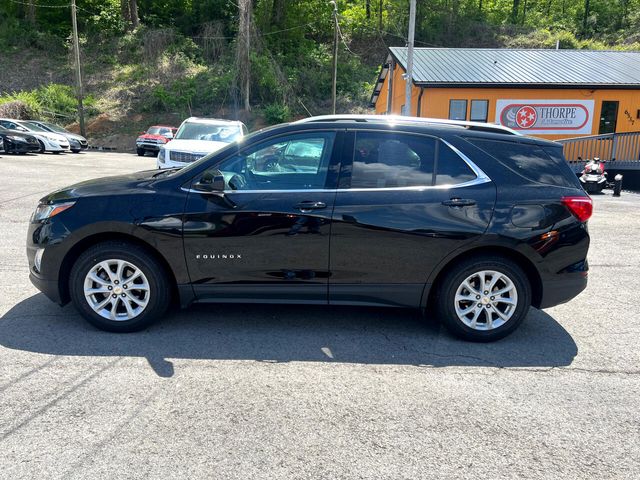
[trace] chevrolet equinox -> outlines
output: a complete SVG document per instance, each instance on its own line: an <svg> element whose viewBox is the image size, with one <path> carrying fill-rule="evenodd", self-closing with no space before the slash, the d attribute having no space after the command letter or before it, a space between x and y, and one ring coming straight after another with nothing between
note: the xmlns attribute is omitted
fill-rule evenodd
<svg viewBox="0 0 640 480"><path fill-rule="evenodd" d="M414 308L433 313L455 335L473 341L492 341L511 333L525 318L530 306L546 308L571 300L587 286L588 221L593 205L564 158L558 143L518 135L504 127L476 123L383 116L330 116L312 118L261 130L180 169L153 170L83 182L42 197L30 221L27 248L31 281L50 299L62 305L71 301L84 318L100 329L118 332L139 331L164 314L173 299L184 308L194 302L241 302L384 306Z"/></svg>

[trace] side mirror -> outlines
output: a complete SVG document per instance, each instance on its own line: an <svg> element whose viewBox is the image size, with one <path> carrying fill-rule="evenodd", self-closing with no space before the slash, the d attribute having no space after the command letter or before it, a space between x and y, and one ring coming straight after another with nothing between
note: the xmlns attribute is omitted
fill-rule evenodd
<svg viewBox="0 0 640 480"><path fill-rule="evenodd" d="M222 193L225 189L226 184L225 183L224 177L220 171L217 171L213 173L207 173L194 184L193 185L193 189L204 193Z"/></svg>

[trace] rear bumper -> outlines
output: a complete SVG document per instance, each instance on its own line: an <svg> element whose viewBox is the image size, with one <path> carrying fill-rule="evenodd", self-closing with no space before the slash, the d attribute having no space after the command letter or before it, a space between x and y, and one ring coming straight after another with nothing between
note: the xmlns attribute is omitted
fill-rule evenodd
<svg viewBox="0 0 640 480"><path fill-rule="evenodd" d="M552 307L560 304L565 303L579 295L586 288L588 281L587 276L587 272L560 273L556 279L544 281L543 288L543 293L539 308L543 309Z"/></svg>

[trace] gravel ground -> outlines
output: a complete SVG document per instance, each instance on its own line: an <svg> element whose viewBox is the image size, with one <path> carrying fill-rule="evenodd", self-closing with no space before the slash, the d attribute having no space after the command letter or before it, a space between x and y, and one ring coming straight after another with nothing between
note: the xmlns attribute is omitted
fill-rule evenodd
<svg viewBox="0 0 640 480"><path fill-rule="evenodd" d="M205 305L174 313L144 333L119 335L97 331L84 322L71 306L57 307L30 285L24 247L28 218L42 194L80 180L155 167L155 158L111 153L85 154L8 156L0 158L0 469L1 479L143 478L326 479L346 478L395 479L437 478L624 479L640 477L640 376L638 267L640 263L640 195L628 193L619 198L595 196L595 214L591 221L590 282L588 289L571 303L544 311L532 310L522 327L507 339L485 346L453 340L435 322L423 322L417 313L390 309L283 306Z"/></svg>

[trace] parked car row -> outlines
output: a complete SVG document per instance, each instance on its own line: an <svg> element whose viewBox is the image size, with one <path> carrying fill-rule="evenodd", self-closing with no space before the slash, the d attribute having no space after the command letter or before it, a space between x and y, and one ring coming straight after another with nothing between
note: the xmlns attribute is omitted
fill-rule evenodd
<svg viewBox="0 0 640 480"><path fill-rule="evenodd" d="M80 135L71 132L53 123L35 120L21 120L0 118L0 137L2 137L2 148L5 153L11 153L24 154L32 152L46 152L59 153L70 150L71 152L76 153L88 148L88 141Z"/></svg>

